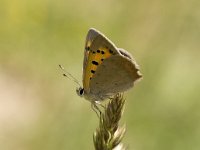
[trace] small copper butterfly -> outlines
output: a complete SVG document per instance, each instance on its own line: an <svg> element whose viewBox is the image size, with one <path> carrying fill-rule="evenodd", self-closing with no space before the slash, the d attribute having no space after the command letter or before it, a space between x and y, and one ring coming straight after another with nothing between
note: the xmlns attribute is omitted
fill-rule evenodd
<svg viewBox="0 0 200 150"><path fill-rule="evenodd" d="M92 102L97 102L113 96L118 93L124 92L133 87L135 81L141 78L142 76L139 70L139 67L136 62L133 58L130 53L123 49L117 47L104 35L100 32L93 28L91 28L88 32L86 39L84 54L83 69L83 87L78 88L77 91L78 95L83 96L88 100Z"/></svg>

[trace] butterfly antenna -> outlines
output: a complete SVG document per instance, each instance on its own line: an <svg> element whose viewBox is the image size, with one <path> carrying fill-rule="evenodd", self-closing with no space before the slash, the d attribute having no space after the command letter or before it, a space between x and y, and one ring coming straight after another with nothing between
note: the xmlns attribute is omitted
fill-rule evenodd
<svg viewBox="0 0 200 150"><path fill-rule="evenodd" d="M65 77L70 78L68 79L72 80L81 87L80 83L79 82L73 75L66 71L62 65L59 65L59 68L64 72L63 75Z"/></svg>

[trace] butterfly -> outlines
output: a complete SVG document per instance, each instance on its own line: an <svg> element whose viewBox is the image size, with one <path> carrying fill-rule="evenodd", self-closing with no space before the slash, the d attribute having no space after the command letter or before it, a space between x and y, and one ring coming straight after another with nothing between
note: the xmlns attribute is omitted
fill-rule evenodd
<svg viewBox="0 0 200 150"><path fill-rule="evenodd" d="M140 72L139 67L136 62L133 58L131 54L125 50L121 48L117 48L108 38L99 31L93 28L89 29L86 39L84 52L83 71L83 77L82 81L83 83L83 87L79 87L76 91L79 96L84 96L84 98L92 102L97 102L102 101L113 96L118 93L126 91L134 86L135 81L143 77Z"/></svg>

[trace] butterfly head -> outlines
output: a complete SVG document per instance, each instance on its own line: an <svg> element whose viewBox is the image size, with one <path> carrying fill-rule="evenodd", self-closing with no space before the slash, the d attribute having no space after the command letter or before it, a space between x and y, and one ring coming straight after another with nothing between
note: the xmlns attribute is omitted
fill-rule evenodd
<svg viewBox="0 0 200 150"><path fill-rule="evenodd" d="M77 95L79 95L81 97L85 96L84 95L84 88L80 87L76 89Z"/></svg>

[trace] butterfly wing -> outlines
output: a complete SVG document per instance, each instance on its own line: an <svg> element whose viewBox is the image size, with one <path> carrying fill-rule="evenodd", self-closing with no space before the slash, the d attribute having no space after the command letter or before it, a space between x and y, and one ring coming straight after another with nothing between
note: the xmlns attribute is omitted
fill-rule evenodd
<svg viewBox="0 0 200 150"><path fill-rule="evenodd" d="M132 57L128 52L123 50L120 55L116 55L112 56L107 59L99 66L94 75L93 79L91 79L90 85L91 89L90 94L95 95L97 100L102 100L111 96L116 93L125 91L132 87L133 87L135 81L142 77L142 76L139 71L139 68L135 61Z"/></svg>
<svg viewBox="0 0 200 150"><path fill-rule="evenodd" d="M83 86L85 93L86 94L90 92L90 82L98 67L99 66L107 59L113 55L116 55L120 53L119 51L113 43L101 33L93 28L88 31L88 33L86 39L84 55L83 70Z"/></svg>

